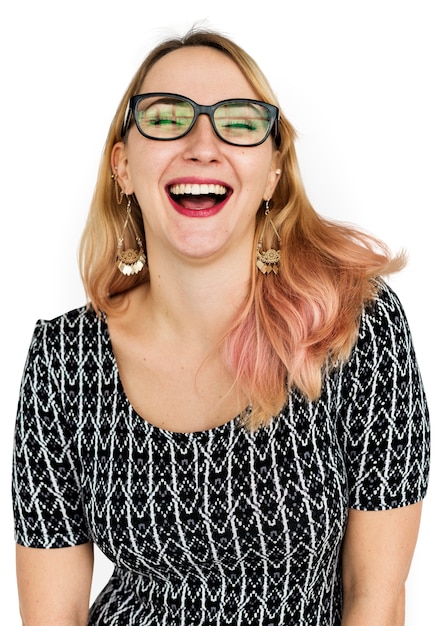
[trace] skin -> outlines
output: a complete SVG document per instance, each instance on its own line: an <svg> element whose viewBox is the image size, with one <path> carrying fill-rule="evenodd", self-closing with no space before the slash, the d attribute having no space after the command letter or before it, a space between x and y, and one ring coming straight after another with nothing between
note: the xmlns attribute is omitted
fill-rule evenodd
<svg viewBox="0 0 447 626"><path fill-rule="evenodd" d="M88 617L88 610L93 564L93 552L91 543L74 547L53 549L42 549L30 548L17 545L16 550L16 562L20 612L23 626L86 626Z"/></svg>
<svg viewBox="0 0 447 626"><path fill-rule="evenodd" d="M111 165L124 192L136 195L142 210L146 235L151 282L129 292L126 312L108 318L109 331L122 382L131 403L139 415L160 428L185 432L212 428L231 419L246 406L246 399L241 396L215 348L247 293L250 278L256 213L263 200L270 198L278 179L278 156L270 138L261 146L245 148L228 145L217 138L207 117L200 116L193 130L184 138L169 142L155 142L142 137L133 123L126 143L118 143L113 151ZM421 510L421 503L387 512L350 511L343 551L344 612L342 626L402 626L404 622L404 586L416 542ZM92 546L86 544L71 548L40 550L17 546L17 574L22 619L25 626L86 626L93 564ZM202 104L211 104L230 97L257 97L236 65L219 51L205 48L191 48L170 53L158 62L146 76L141 92L160 91L180 93ZM209 217L188 217L174 210L165 187L178 179L203 182L218 181L231 188L232 194L221 211ZM174 364L165 354L176 354Z"/></svg>
<svg viewBox="0 0 447 626"><path fill-rule="evenodd" d="M260 146L248 148L227 145L216 136L207 117L202 115L189 135L177 141L160 142L148 140L139 133L135 125L131 127L127 144L117 143L112 158L112 168L118 172L120 185L126 194L135 193L143 213L148 253L152 262L180 262L179 268L183 271L190 265L211 264L224 259L224 263L243 263L245 279L249 274L255 215L262 200L270 198L277 181L276 156L270 139ZM253 98L257 96L236 65L222 53L209 48L191 48L173 52L160 60L149 72L140 92L176 90L202 104L213 104L219 100L236 96ZM234 191L222 211L213 217L192 219L181 215L173 210L166 193L166 185L179 179L205 183L218 181Z"/></svg>
<svg viewBox="0 0 447 626"><path fill-rule="evenodd" d="M190 134L176 141L160 142L148 140L132 124L127 143L117 143L113 152L111 167L117 174L121 188L128 194L135 193L141 208L144 222L151 282L132 292L125 315L110 319L110 331L121 376L128 397L140 415L158 427L176 431L204 430L226 422L246 407L246 401L234 386L234 380L214 350L246 296L250 278L256 214L263 200L270 198L277 182L278 155L271 138L259 146L248 148L226 144L217 137L207 116L200 116ZM166 55L150 70L141 88L142 93L153 91L180 93L203 105L234 97L258 98L256 94L236 65L222 53L212 49L202 47L179 50ZM174 210L166 190L169 185L180 180L205 183L218 181L233 191L221 211L209 217L192 217L183 215ZM175 362L167 361L164 355L176 353ZM182 407L175 401L182 396Z"/></svg>
<svg viewBox="0 0 447 626"><path fill-rule="evenodd" d="M403 626L405 622L405 583L410 567L417 539L420 521L422 502L389 511L364 511L350 510L343 549L343 572L344 606L342 626Z"/></svg>

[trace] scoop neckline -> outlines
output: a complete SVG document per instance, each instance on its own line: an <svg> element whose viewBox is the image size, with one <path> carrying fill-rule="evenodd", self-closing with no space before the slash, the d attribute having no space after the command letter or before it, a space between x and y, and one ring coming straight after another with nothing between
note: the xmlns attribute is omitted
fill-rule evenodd
<svg viewBox="0 0 447 626"><path fill-rule="evenodd" d="M205 430L183 431L176 431L167 429L157 426L144 418L137 412L128 397L122 382L112 343L107 321L107 315L102 312L99 319L103 326L106 347L110 355L117 382L117 390L122 397L130 411L134 420L139 426L171 438L175 437L182 438L200 438L209 437L222 432L230 428L235 428L241 425L243 414L252 411L250 406L227 421L219 425Z"/></svg>

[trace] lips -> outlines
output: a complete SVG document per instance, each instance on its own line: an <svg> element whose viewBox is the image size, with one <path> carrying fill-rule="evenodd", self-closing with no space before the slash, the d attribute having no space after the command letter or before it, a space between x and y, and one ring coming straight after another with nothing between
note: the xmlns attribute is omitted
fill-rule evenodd
<svg viewBox="0 0 447 626"><path fill-rule="evenodd" d="M217 183L208 183L184 182L171 184L168 188L168 193L172 203L177 210L198 211L206 212L220 210L231 194L231 189L224 185Z"/></svg>

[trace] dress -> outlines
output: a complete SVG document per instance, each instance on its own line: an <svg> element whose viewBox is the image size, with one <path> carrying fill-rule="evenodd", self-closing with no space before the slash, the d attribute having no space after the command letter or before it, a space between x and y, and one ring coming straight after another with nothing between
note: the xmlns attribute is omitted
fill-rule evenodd
<svg viewBox="0 0 447 626"><path fill-rule="evenodd" d="M340 547L349 507L376 510L405 506L423 498L427 490L429 459L429 423L426 400L405 315L394 292L385 284L376 302L362 314L359 336L349 361L326 377L320 401L308 403L297 391L290 391L286 405L270 426L251 433L239 426L237 418L222 426L204 432L174 433L155 428L136 414L123 392L105 321L84 307L54 319L37 323L24 372L18 410L13 469L13 494L16 542L35 547L61 547L93 541L116 565L113 575L90 609L89 626L313 626L338 626L341 621Z"/></svg>

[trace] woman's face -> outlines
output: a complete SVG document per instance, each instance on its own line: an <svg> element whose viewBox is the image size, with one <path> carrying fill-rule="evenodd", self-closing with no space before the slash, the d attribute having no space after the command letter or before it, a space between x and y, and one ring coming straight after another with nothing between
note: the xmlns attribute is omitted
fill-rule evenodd
<svg viewBox="0 0 447 626"><path fill-rule="evenodd" d="M126 194L134 193L142 210L149 261L152 255L168 253L195 263L209 262L224 255L238 263L251 260L256 213L263 199L270 199L277 181L278 156L270 136L263 144L253 147L236 146L225 143L215 133L207 115L200 115L191 131L184 137L170 141L161 141L145 138L133 123L130 128L127 142L116 144L112 154L112 170L117 170L120 184ZM199 104L208 105L230 98L248 98L257 99L257 95L234 62L222 52L206 47L187 47L167 54L152 67L145 78L140 93L155 92L169 92L187 96ZM201 185L199 195L182 195L184 185ZM204 192L214 189L225 193L216 197Z"/></svg>

